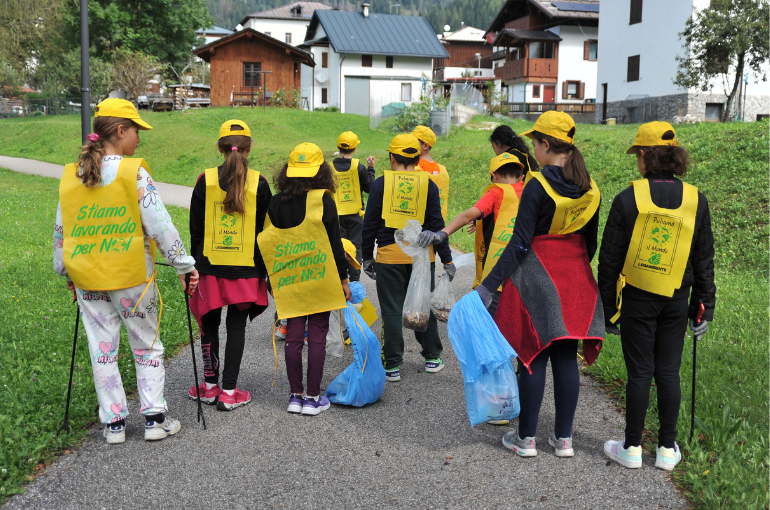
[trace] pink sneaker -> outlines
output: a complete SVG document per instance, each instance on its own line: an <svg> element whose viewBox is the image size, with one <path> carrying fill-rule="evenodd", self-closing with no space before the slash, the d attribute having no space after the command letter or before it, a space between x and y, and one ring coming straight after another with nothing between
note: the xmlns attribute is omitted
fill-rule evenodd
<svg viewBox="0 0 770 510"><path fill-rule="evenodd" d="M228 395L226 392L222 391L218 398L217 409L221 411L229 411L241 406L248 404L251 400L251 394L247 391L241 391L236 388L233 395Z"/></svg>
<svg viewBox="0 0 770 510"><path fill-rule="evenodd" d="M207 389L205 383L201 383L199 387L200 390L201 402L208 404L215 404L218 398L222 393L221 388L217 385L216 385L210 389ZM193 400L197 400L198 394L196 390L196 387L192 387L188 392L188 396Z"/></svg>

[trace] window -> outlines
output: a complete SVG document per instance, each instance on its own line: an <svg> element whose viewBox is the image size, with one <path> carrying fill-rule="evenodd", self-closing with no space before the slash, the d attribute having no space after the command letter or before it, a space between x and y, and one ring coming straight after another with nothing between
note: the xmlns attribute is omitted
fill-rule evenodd
<svg viewBox="0 0 770 510"><path fill-rule="evenodd" d="M643 0L630 0L630 20L629 24L636 24L642 22L642 8Z"/></svg>
<svg viewBox="0 0 770 510"><path fill-rule="evenodd" d="M554 58L555 52L555 47L554 43L550 42L541 42L538 41L529 43L529 58L545 58L550 59Z"/></svg>
<svg viewBox="0 0 770 510"><path fill-rule="evenodd" d="M722 103L706 103L705 110L705 120L711 122L721 122L722 118Z"/></svg>
<svg viewBox="0 0 770 510"><path fill-rule="evenodd" d="M532 97L535 98L540 98L540 89L541 91L540 85L533 85L532 92Z"/></svg>
<svg viewBox="0 0 770 510"><path fill-rule="evenodd" d="M412 84L410 83L402 83L401 86L401 101L411 101L412 99Z"/></svg>
<svg viewBox="0 0 770 510"><path fill-rule="evenodd" d="M598 41L594 40L588 40L584 42L584 60L590 60L592 61L597 60L598 48Z"/></svg>
<svg viewBox="0 0 770 510"><path fill-rule="evenodd" d="M520 57L520 48L511 48L510 51L510 55L509 60L518 60Z"/></svg>
<svg viewBox="0 0 770 510"><path fill-rule="evenodd" d="M261 63L243 62L243 74L244 78L243 81L243 86L247 88L256 87L260 87L260 76L259 71L261 71Z"/></svg>
<svg viewBox="0 0 770 510"><path fill-rule="evenodd" d="M483 74L482 73L480 70L475 70L474 72L474 76L479 77Z"/></svg>
<svg viewBox="0 0 770 510"><path fill-rule="evenodd" d="M265 35L270 36L271 36L271 32L270 31L266 31L265 33L264 31Z"/></svg>
<svg viewBox="0 0 770 510"><path fill-rule="evenodd" d="M287 44L291 44L292 42L292 34L290 33L285 33L285 41Z"/></svg>
<svg viewBox="0 0 770 510"><path fill-rule="evenodd" d="M574 82L568 82L567 90L567 94L570 96L575 96L577 95L577 91L578 83Z"/></svg>
<svg viewBox="0 0 770 510"><path fill-rule="evenodd" d="M322 68L328 68L328 52L322 52Z"/></svg>
<svg viewBox="0 0 770 510"><path fill-rule="evenodd" d="M386 68L393 68L393 56L386 56ZM442 60L442 66L443 64L443 58Z"/></svg>
<svg viewBox="0 0 770 510"><path fill-rule="evenodd" d="M362 55L362 67L372 67L372 55Z"/></svg>
<svg viewBox="0 0 770 510"><path fill-rule="evenodd" d="M326 88L322 88L321 91L322 98L321 99L322 104L328 104L328 89Z"/></svg>
<svg viewBox="0 0 770 510"><path fill-rule="evenodd" d="M585 90L585 83L578 81L565 81L562 85L562 99L583 99Z"/></svg>
<svg viewBox="0 0 770 510"><path fill-rule="evenodd" d="M627 78L627 82L635 81L639 81L640 71L640 55L634 56L628 56Z"/></svg>

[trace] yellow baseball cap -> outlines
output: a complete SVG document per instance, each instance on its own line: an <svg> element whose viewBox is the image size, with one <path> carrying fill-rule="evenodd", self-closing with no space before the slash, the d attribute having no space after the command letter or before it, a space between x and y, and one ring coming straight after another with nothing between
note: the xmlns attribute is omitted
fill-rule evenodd
<svg viewBox="0 0 770 510"><path fill-rule="evenodd" d="M517 156L506 152L497 156L491 160L489 172L493 173L499 169L503 166L509 164L515 164L523 169L524 165Z"/></svg>
<svg viewBox="0 0 770 510"><path fill-rule="evenodd" d="M435 134L429 127L422 125L418 125L411 133L420 141L428 144L432 148L436 142L437 138Z"/></svg>
<svg viewBox="0 0 770 510"><path fill-rule="evenodd" d="M532 139L532 133L536 131L552 137L572 144L576 128L573 118L568 113L557 111L547 111L540 115L532 129L521 133L521 136L526 136Z"/></svg>
<svg viewBox="0 0 770 510"><path fill-rule="evenodd" d="M361 265L356 259L356 255L357 251L356 248L351 241L345 238L342 238L343 247L347 255L350 257L349 262L355 269L361 269Z"/></svg>
<svg viewBox="0 0 770 510"><path fill-rule="evenodd" d="M139 126L139 129L146 130L154 129L141 119L137 110L133 103L124 99L110 98L102 101L96 105L94 117L114 117L128 119L132 121Z"/></svg>
<svg viewBox="0 0 770 510"><path fill-rule="evenodd" d="M291 153L289 159L287 173L287 177L312 177L316 175L320 167L324 163L324 158L321 150L317 145L310 143L302 143L294 148Z"/></svg>
<svg viewBox="0 0 770 510"><path fill-rule="evenodd" d="M251 137L251 133L249 127L245 122L235 119L224 122L220 128L219 133L218 140L226 136L234 135ZM239 126L243 129L237 130L232 130L232 126Z"/></svg>
<svg viewBox="0 0 770 510"><path fill-rule="evenodd" d="M391 140L388 150L391 153L400 155L409 158L419 157L420 153L419 141L413 134L399 134Z"/></svg>
<svg viewBox="0 0 770 510"><path fill-rule="evenodd" d="M633 145L625 152L628 154L636 153L635 147L668 146L679 146L679 142L676 138L676 134L673 127L667 122L659 121L654 121L640 126L637 131ZM668 131L674 132L674 137L669 140L664 140L663 135Z"/></svg>
<svg viewBox="0 0 770 510"><path fill-rule="evenodd" d="M337 139L337 144L338 148L346 150L351 150L355 148L360 142L356 134L351 131L343 132Z"/></svg>

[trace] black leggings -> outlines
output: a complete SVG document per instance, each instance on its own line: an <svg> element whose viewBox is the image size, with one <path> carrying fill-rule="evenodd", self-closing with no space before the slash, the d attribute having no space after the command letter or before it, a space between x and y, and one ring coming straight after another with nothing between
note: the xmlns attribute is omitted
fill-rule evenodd
<svg viewBox="0 0 770 510"><path fill-rule="evenodd" d="M223 368L222 386L223 390L235 390L245 345L245 331L246 323L249 313L248 309L242 311L235 305L229 305L226 318L227 341L225 349L225 357L227 362ZM222 308L209 311L201 318L201 345L204 368L205 383L217 384L219 375L219 332Z"/></svg>
<svg viewBox="0 0 770 510"><path fill-rule="evenodd" d="M579 394L579 375L577 363L577 340L555 340L533 360L530 366L532 374L527 371L526 367L519 363L519 386L521 409L519 420L519 431L520 437L535 437L540 409L544 394L547 364L550 357L554 384L555 418L554 432L557 438L564 438L571 437L573 421Z"/></svg>

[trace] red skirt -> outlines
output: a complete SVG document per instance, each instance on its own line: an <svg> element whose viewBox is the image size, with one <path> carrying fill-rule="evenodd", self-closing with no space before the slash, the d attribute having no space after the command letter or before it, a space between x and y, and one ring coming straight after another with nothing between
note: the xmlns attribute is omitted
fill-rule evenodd
<svg viewBox="0 0 770 510"><path fill-rule="evenodd" d="M190 309L200 326L201 318L210 311L230 305L235 305L241 310L248 310L251 321L263 312L268 306L267 285L265 278L249 278L233 279L201 274L197 289L190 298Z"/></svg>

